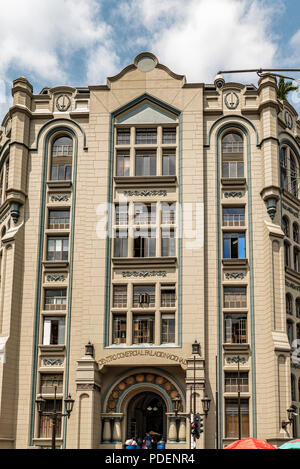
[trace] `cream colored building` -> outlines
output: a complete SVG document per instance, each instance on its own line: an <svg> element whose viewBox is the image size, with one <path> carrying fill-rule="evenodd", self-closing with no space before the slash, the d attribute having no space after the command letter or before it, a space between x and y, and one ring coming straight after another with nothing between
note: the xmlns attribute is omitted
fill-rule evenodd
<svg viewBox="0 0 300 469"><path fill-rule="evenodd" d="M300 407L300 366L290 344L300 336L300 245L299 230L300 122L291 104L277 100L276 80L270 74L260 79L258 88L237 83L188 83L183 75L176 75L149 53L143 53L116 76L107 79L107 84L78 88L59 86L34 94L31 84L22 76L12 83L13 104L4 118L0 132L1 240L0 349L0 448L51 447L51 427L48 415L39 415L35 401L41 394L49 412L54 408L54 385L57 386L57 408L64 410L63 401L70 393L75 403L69 419L64 416L57 429L57 448L120 448L129 435L140 437L151 430L163 435L169 448L190 448L190 420L191 396L195 391L197 412L203 413L201 401L206 395L212 401L197 448L222 448L238 437L238 386L240 390L240 418L243 436L258 437L277 445L300 433L299 416L283 429L289 406ZM192 355L192 343L200 342L200 355ZM175 413L175 397L180 406Z"/></svg>

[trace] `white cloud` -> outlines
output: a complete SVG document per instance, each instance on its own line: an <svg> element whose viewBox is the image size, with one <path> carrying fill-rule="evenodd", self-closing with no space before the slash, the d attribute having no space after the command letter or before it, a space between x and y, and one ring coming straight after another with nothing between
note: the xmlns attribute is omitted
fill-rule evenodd
<svg viewBox="0 0 300 469"><path fill-rule="evenodd" d="M271 31L272 18L283 6L282 2L274 6L261 0L168 0L164 1L156 0L132 0L131 5L131 12L135 20L139 18L149 35L149 47L157 55L160 62L165 64L179 74L186 74L189 81L212 82L217 71L221 69L245 69L259 67L269 67L273 64L277 50L277 42ZM242 75L233 79L247 79L246 75ZM127 7L127 15L130 16L130 11ZM255 80L255 76L251 75L251 79Z"/></svg>
<svg viewBox="0 0 300 469"><path fill-rule="evenodd" d="M76 52L88 51L100 43L105 43L111 34L113 29L99 16L101 2L93 0L11 0L2 5L0 20L0 78L4 77L14 68L25 70L23 74L28 74L38 80L43 79L46 83L53 82L63 83L70 79L69 64L70 57ZM111 66L111 57L107 65Z"/></svg>

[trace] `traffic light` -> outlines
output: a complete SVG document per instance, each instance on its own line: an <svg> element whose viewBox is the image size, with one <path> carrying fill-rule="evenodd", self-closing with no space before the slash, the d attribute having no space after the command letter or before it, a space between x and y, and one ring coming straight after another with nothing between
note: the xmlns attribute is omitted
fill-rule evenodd
<svg viewBox="0 0 300 469"><path fill-rule="evenodd" d="M198 439L200 438L200 434L204 431L203 428L203 417L199 414L195 414L194 418L194 422L193 423L195 426L195 432L192 434Z"/></svg>
<svg viewBox="0 0 300 469"><path fill-rule="evenodd" d="M193 417L193 422L191 424L191 434L196 437L196 429L195 414Z"/></svg>

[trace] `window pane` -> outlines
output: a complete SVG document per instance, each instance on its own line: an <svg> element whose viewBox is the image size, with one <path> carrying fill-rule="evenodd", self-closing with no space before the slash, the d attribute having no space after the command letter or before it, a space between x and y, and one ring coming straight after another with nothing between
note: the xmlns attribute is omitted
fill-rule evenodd
<svg viewBox="0 0 300 469"><path fill-rule="evenodd" d="M126 316L122 315L114 315L113 318L113 344L127 343L126 342Z"/></svg>
<svg viewBox="0 0 300 469"><path fill-rule="evenodd" d="M117 129L117 144L120 145L129 145L130 143L130 129Z"/></svg>

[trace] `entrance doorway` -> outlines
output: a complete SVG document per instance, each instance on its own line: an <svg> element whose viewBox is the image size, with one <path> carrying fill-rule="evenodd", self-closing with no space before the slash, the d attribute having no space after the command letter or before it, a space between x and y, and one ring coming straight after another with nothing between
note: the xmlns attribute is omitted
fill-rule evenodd
<svg viewBox="0 0 300 469"><path fill-rule="evenodd" d="M127 438L134 436L143 439L146 433L153 432L157 435L155 439L162 437L166 440L167 429L166 408L165 402L159 395L154 392L143 392L133 397L128 406L127 417Z"/></svg>

